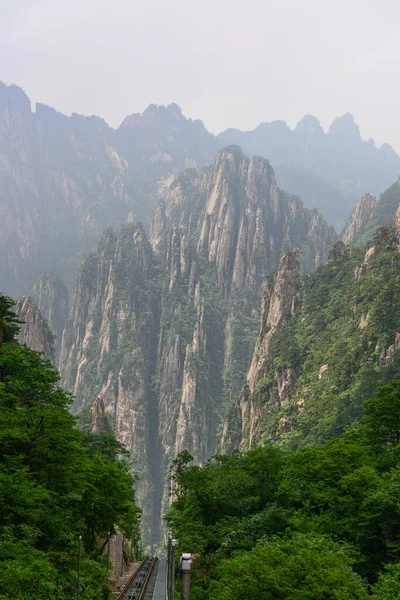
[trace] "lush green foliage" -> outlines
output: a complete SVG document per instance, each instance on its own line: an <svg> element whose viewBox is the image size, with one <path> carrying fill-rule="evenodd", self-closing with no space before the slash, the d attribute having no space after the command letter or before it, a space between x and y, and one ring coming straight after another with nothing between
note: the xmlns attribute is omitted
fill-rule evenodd
<svg viewBox="0 0 400 600"><path fill-rule="evenodd" d="M19 321L12 309L13 309L14 303L12 299L4 295L0 295L0 345L4 342L8 342L13 340L14 336L18 331L19 329L18 325Z"/></svg>
<svg viewBox="0 0 400 600"><path fill-rule="evenodd" d="M365 251L357 249L319 268L305 279L301 295L301 303L295 313L282 324L272 339L265 369L266 375L259 383L254 393L262 408L263 417L258 429L259 440L263 443L279 441L293 449L322 443L342 432L345 427L361 417L363 401L376 393L378 387L400 376L400 359L394 345L400 321L400 255L393 243L393 231L384 228L377 231L374 240L375 251L364 261ZM294 374L295 384L290 402L280 402L278 388L289 370ZM279 430L282 418L290 425L290 433Z"/></svg>
<svg viewBox="0 0 400 600"><path fill-rule="evenodd" d="M334 599L366 598L372 591L375 598L399 598L400 524L399 500L400 486L400 381L394 381L380 389L375 397L365 402L365 415L359 424L347 429L342 435L321 446L293 451L276 446L269 446L227 456L216 456L202 468L190 465L191 457L186 453L179 456L172 467L176 483L174 503L165 518L179 541L180 550L193 552L196 556L193 580L193 600L280 599Z"/></svg>
<svg viewBox="0 0 400 600"><path fill-rule="evenodd" d="M130 538L138 535L138 510L136 506L128 463L118 458L124 451L112 436L93 436L82 433L76 426L76 420L67 409L73 398L58 386L59 375L39 354L11 342L3 345L0 354L0 598L18 600L66 600L74 597L77 583L78 536L83 535L82 584L81 600L98 599L107 591L105 564L99 553L101 538L117 524ZM13 322L9 303L0 297L1 318Z"/></svg>

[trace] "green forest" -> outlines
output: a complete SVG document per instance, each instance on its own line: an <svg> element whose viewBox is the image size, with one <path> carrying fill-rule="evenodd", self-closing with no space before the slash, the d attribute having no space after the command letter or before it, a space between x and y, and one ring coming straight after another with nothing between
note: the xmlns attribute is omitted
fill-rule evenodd
<svg viewBox="0 0 400 600"><path fill-rule="evenodd" d="M12 310L13 301L0 295L0 565L0 600L69 600L76 597L78 568L79 536L82 536L81 587L81 600L98 600L109 597L107 562L101 550L104 539L116 526L137 544L139 540L140 511L135 502L131 470L125 451L112 435L90 435L78 430L76 419L68 410L73 397L58 386L59 375L49 362L43 360L40 354L13 342L19 323Z"/></svg>
<svg viewBox="0 0 400 600"><path fill-rule="evenodd" d="M179 541L179 550L192 552L195 558L192 579L192 600L292 600L359 599L372 597L378 600L400 600L400 381L394 381L380 388L376 396L364 402L364 417L338 437L320 446L292 451L273 444L229 456L215 456L202 468L191 464L192 457L185 452L177 457L172 470L175 481L174 503L166 516L166 523Z"/></svg>

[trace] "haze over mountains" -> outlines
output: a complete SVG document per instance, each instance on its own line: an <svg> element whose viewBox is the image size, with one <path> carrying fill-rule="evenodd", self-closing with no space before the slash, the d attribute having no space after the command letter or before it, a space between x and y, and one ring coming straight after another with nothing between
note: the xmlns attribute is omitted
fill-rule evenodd
<svg viewBox="0 0 400 600"><path fill-rule="evenodd" d="M278 185L290 193L300 195L307 207L318 209L329 223L341 229L356 203L364 193L379 194L396 180L400 172L400 158L387 144L378 150L372 141L362 141L356 124L350 114L337 119L326 134L314 117L306 116L292 132L284 122L264 123L251 132L228 130L216 137L209 133L201 122L185 118L176 104L165 107L150 105L142 115L129 115L117 130L112 129L99 117L66 116L45 105L37 104L33 113L28 98L19 87L0 85L0 249L0 276L2 289L14 295L26 293L43 270L55 268L62 272L65 283L72 290L82 252L94 247L103 230L109 226L117 227L128 220L142 221L147 228L153 210L166 185L166 178L189 167L199 168L212 163L217 151L232 142L241 146L250 155L259 154L269 159L276 172Z"/></svg>
<svg viewBox="0 0 400 600"><path fill-rule="evenodd" d="M387 189L379 201L369 194L356 207L344 233L347 244L372 235L372 225L391 225L399 203L400 158L388 145L378 149L372 141L364 142L350 114L337 119L326 134L314 117L306 116L292 132L284 122L265 123L249 133L230 129L216 137L207 131L202 122L184 117L178 105L150 106L140 115L127 116L117 130L110 127L99 117L67 116L39 103L33 112L28 98L19 87L0 85L0 290L20 299L15 309L25 323L18 339L40 350L60 368L63 386L75 395L73 411L85 415L87 428L113 430L127 448L140 479L137 484L138 499L145 509L142 523L148 542L159 542L162 515L168 503L167 479L169 466L179 451L189 450L198 464L205 463L217 448L218 433L222 434L220 447L228 451L274 440L298 426L292 402L288 414L280 407L303 393L300 372L313 376L302 363L297 345L283 327L289 318L300 319L319 310L318 302L302 312L300 290L304 276L321 271L338 236L333 227L344 223L365 191L377 194ZM273 347L283 330L286 337L283 346L294 350L282 368ZM347 249L328 270L328 280L347 255ZM361 258L357 255L343 272L349 277ZM307 335L296 319L296 336ZM256 386L263 380L263 395Z"/></svg>

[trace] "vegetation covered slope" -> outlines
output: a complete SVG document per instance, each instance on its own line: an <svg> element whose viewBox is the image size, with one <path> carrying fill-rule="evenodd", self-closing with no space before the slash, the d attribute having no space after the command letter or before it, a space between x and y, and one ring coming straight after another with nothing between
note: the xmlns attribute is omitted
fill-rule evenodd
<svg viewBox="0 0 400 600"><path fill-rule="evenodd" d="M194 556L191 597L195 600L349 600L372 597L378 600L400 600L400 517L398 507L398 492L400 472L400 381L395 381L379 389L376 396L364 401L364 416L358 425L348 428L345 433L321 446L293 451L273 445L227 456L216 456L202 468L190 466L191 456L183 452L173 464L174 500L166 518L183 551L191 550Z"/></svg>
<svg viewBox="0 0 400 600"><path fill-rule="evenodd" d="M266 317L262 319L259 341L261 349L264 340L268 340L267 348L249 382L250 386L230 409L225 429L226 439L235 440L230 447L247 447L251 444L279 441L293 448L321 443L343 431L344 427L360 417L363 400L374 394L378 386L400 376L399 347L400 300L400 259L394 229L378 229L370 250L349 249L340 242L333 250L328 264L321 266L306 278L296 298L294 310L289 312L272 333L268 333Z"/></svg>
<svg viewBox="0 0 400 600"><path fill-rule="evenodd" d="M105 561L100 552L102 538L117 524L130 538L138 539L139 512L136 504L128 462L117 458L125 452L112 436L97 436L85 434L78 430L75 419L68 410L72 397L58 386L59 376L49 362L43 360L40 354L13 342L17 327L10 300L0 295L0 327L5 334L0 349L0 596L2 600L65 600L75 597L77 586L77 570L78 536L83 536L81 599L97 599L107 592L107 574Z"/></svg>

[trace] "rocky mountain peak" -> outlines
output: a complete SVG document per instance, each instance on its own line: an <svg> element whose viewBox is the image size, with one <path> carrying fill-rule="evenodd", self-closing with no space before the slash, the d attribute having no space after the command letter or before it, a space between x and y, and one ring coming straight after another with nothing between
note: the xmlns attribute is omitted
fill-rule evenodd
<svg viewBox="0 0 400 600"><path fill-rule="evenodd" d="M265 375L263 367L268 357L268 352L270 341L281 321L293 312L295 307L295 298L299 291L301 271L298 249L294 249L283 256L280 261L278 269L264 293L261 310L261 323L251 365L248 373L247 382L250 390L252 392L258 380Z"/></svg>
<svg viewBox="0 0 400 600"><path fill-rule="evenodd" d="M320 140L324 137L325 133L318 119L312 115L308 114L303 117L299 122L295 128L294 133L302 137L309 138L316 138Z"/></svg>
<svg viewBox="0 0 400 600"><path fill-rule="evenodd" d="M90 409L90 432L97 435L101 435L108 434L112 433L112 429L109 423L105 409L104 402L102 396L98 395L92 403Z"/></svg>
<svg viewBox="0 0 400 600"><path fill-rule="evenodd" d="M172 103L166 106L162 105L151 104L141 113L135 113L125 118L120 125L120 129L133 129L147 134L165 130L169 128L175 129L176 128L192 130L194 128L202 130L211 138L214 137L208 133L202 121L188 118L183 115L181 107L177 103Z"/></svg>
<svg viewBox="0 0 400 600"><path fill-rule="evenodd" d="M329 135L333 138L344 143L349 142L357 142L361 141L361 137L359 127L354 120L354 116L350 113L345 113L344 115L335 119L332 123L329 129Z"/></svg>
<svg viewBox="0 0 400 600"><path fill-rule="evenodd" d="M391 160L395 161L399 158L397 154L391 145L387 143L384 143L380 148L379 150L381 154L382 154L387 158Z"/></svg>
<svg viewBox="0 0 400 600"><path fill-rule="evenodd" d="M20 126L25 119L31 119L31 104L29 98L21 88L13 84L9 86L2 82L0 82L0 132L9 128L15 128Z"/></svg>
<svg viewBox="0 0 400 600"><path fill-rule="evenodd" d="M396 215L400 202L400 178L395 182L377 199L369 194L366 194L356 206L348 224L342 234L342 238L345 243L355 245L360 245L365 244L373 239L374 231L379 227L391 227L396 219Z"/></svg>
<svg viewBox="0 0 400 600"><path fill-rule="evenodd" d="M30 294L30 296L46 321L55 337L54 343L57 356L61 348L62 335L65 324L68 318L69 305L68 300L68 290L56 270L44 272L35 283Z"/></svg>
<svg viewBox="0 0 400 600"><path fill-rule="evenodd" d="M259 135L267 133L272 136L277 135L281 135L286 136L292 133L287 123L283 120L275 120L271 122L264 122L259 124L255 129L255 130Z"/></svg>
<svg viewBox="0 0 400 600"><path fill-rule="evenodd" d="M376 197L369 194L364 195L360 202L356 206L352 214L349 222L342 235L343 242L347 244L351 243L354 238L362 231L364 230L367 225L374 218L378 204Z"/></svg>
<svg viewBox="0 0 400 600"><path fill-rule="evenodd" d="M13 110L18 110L22 112L31 112L31 104L29 99L25 92L21 88L14 84L8 85L0 81L0 107L7 107Z"/></svg>

